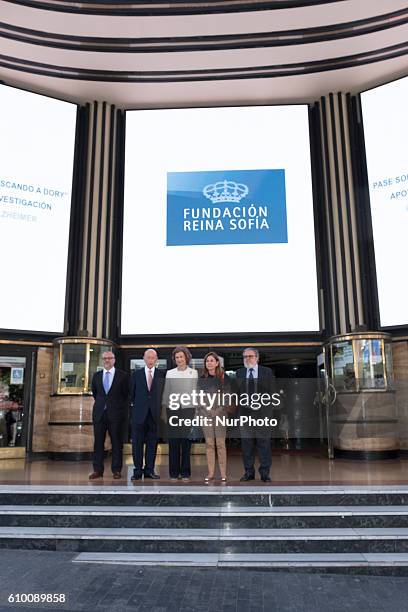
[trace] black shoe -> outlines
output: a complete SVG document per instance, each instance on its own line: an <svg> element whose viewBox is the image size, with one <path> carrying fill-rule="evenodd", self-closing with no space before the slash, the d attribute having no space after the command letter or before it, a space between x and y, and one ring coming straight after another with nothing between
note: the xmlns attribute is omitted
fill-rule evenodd
<svg viewBox="0 0 408 612"><path fill-rule="evenodd" d="M154 472L145 472L144 474L144 478L147 479L160 479L160 476Z"/></svg>
<svg viewBox="0 0 408 612"><path fill-rule="evenodd" d="M94 480L98 479L103 478L103 473L101 472L95 471L91 473L88 478L90 479L88 480Z"/></svg>
<svg viewBox="0 0 408 612"><path fill-rule="evenodd" d="M240 479L240 481L244 482L252 480L255 480L255 476L253 474L246 472L245 472L243 476Z"/></svg>
<svg viewBox="0 0 408 612"><path fill-rule="evenodd" d="M261 476L261 480L264 482L271 482L271 479L269 475L267 474L265 474Z"/></svg>
<svg viewBox="0 0 408 612"><path fill-rule="evenodd" d="M131 481L141 480L142 478L142 473L136 472L135 471L131 478Z"/></svg>

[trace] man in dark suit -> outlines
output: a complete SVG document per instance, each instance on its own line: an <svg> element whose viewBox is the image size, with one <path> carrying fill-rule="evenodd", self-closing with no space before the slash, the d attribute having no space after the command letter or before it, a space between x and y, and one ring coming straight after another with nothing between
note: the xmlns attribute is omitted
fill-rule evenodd
<svg viewBox="0 0 408 612"><path fill-rule="evenodd" d="M94 443L93 464L93 472L89 477L90 481L103 477L104 467L104 447L107 430L111 439L112 447L112 461L111 466L114 479L120 479L122 467L123 435L124 422L127 416L129 393L129 376L123 371L115 368L115 356L113 352L107 351L102 354L103 370L95 373L92 380L92 393L95 400L93 410Z"/></svg>
<svg viewBox="0 0 408 612"><path fill-rule="evenodd" d="M156 456L161 405L161 399L166 371L155 368L157 361L157 352L153 349L147 349L144 354L145 366L134 371L131 383L131 404L132 450L134 466L134 471L131 481L140 480L144 474L144 479L160 479L154 470ZM143 468L143 454L145 444L144 463Z"/></svg>
<svg viewBox="0 0 408 612"><path fill-rule="evenodd" d="M245 427L241 429L241 448L245 472L240 481L249 481L255 479L255 449L257 450L259 461L259 472L262 481L267 482L271 481L269 474L271 465L271 441L270 436L264 426L260 429ZM259 358L259 352L250 346L243 351L243 355L244 367L237 370L236 374L238 387L240 393L247 393L250 397L254 393L271 393L273 389L273 385L274 377L272 371L268 368L258 364ZM256 418L261 417L260 411L255 411L251 409L241 409L239 413L250 415Z"/></svg>

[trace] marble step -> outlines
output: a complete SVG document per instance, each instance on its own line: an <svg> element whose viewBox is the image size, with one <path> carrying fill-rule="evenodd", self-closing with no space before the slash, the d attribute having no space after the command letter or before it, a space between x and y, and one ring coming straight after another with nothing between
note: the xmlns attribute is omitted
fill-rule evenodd
<svg viewBox="0 0 408 612"><path fill-rule="evenodd" d="M54 550L66 550L82 552L100 552L177 553L181 552L198 553L276 553L408 553L408 528L286 529L171 529L150 529L146 528L130 529L123 528L97 529L42 527L0 527L0 547L5 548Z"/></svg>
<svg viewBox="0 0 408 612"><path fill-rule="evenodd" d="M172 486L160 485L124 485L119 486L99 484L90 484L78 486L40 485L0 485L0 498L3 504L10 505L103 505L119 506L123 505L144 506L193 506L206 507L221 506L225 507L238 506L329 506L408 505L408 486L319 486L304 487L297 486L281 487L259 483L257 486L250 485L234 486L176 485Z"/></svg>
<svg viewBox="0 0 408 612"><path fill-rule="evenodd" d="M236 528L240 527L257 528L297 528L408 527L408 506L298 506L281 506L263 507L259 506L233 507L214 506L206 507L189 506L185 507L155 506L46 506L32 506L26 505L12 506L2 505L0 509L0 526L47 527L120 528L173 528Z"/></svg>
<svg viewBox="0 0 408 612"><path fill-rule="evenodd" d="M287 554L255 553L249 554L233 553L113 553L95 552L97 553L81 553L73 559L74 563L118 564L139 566L210 567L226 568L231 567L241 567L266 568L274 570L297 571L301 570L316 571L350 570L354 573L361 571L365 573L397 573L401 571L406 576L408 572L408 553L347 553Z"/></svg>

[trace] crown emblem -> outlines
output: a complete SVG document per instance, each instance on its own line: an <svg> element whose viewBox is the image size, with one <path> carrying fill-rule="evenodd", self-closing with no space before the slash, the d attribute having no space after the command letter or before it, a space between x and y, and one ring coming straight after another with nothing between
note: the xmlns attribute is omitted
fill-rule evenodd
<svg viewBox="0 0 408 612"><path fill-rule="evenodd" d="M231 202L240 202L240 200L248 195L249 191L248 186L244 184L240 184L233 181L222 180L224 181L219 181L213 184L206 185L203 190L203 194L206 198L210 199L212 203Z"/></svg>

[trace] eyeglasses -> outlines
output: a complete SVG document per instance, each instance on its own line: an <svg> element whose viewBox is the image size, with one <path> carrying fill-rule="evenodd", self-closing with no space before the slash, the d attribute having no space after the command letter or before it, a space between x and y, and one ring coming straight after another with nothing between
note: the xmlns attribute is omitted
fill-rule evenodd
<svg viewBox="0 0 408 612"><path fill-rule="evenodd" d="M116 358L114 357L104 357L101 359L106 360L112 360Z"/></svg>
<svg viewBox="0 0 408 612"><path fill-rule="evenodd" d="M254 354L250 354L248 355L244 354L243 357L244 359L255 358L256 358L256 355Z"/></svg>

